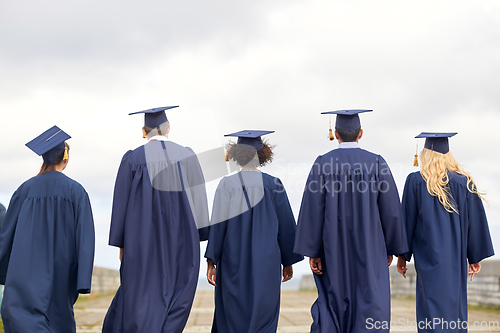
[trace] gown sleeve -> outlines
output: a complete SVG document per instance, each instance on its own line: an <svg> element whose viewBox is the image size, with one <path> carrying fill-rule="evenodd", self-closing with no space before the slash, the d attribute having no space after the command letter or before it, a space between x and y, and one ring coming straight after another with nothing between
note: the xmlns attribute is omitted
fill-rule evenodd
<svg viewBox="0 0 500 333"><path fill-rule="evenodd" d="M405 254L406 261L410 261L413 254L412 250L412 246L415 229L417 221L418 213L418 201L416 187L416 183L415 179L414 174L410 174L407 178L405 184L402 201L403 209L403 214L405 223L407 238L408 250Z"/></svg>
<svg viewBox="0 0 500 333"><path fill-rule="evenodd" d="M313 258L320 257L322 246L322 233L325 215L325 198L326 192L324 188L324 179L321 173L322 167L322 158L320 155L314 163L305 185L298 221L294 248L294 252L306 256Z"/></svg>
<svg viewBox="0 0 500 333"><path fill-rule="evenodd" d="M132 181L133 177L132 173L131 158L132 151L128 151L123 157L119 168L115 183L113 198L112 212L109 239L109 245L124 248L124 232L126 212L130 195Z"/></svg>
<svg viewBox="0 0 500 333"><path fill-rule="evenodd" d="M212 217L211 222L212 224L209 229L209 234L207 246L205 254L205 258L213 260L217 264L221 258L226 234L229 212L230 199L224 185L224 178L219 184L215 194L212 212Z"/></svg>
<svg viewBox="0 0 500 333"><path fill-rule="evenodd" d="M77 289L79 293L84 294L90 293L94 258L95 240L94 222L89 198L87 193L84 192L77 209L76 234L76 241L78 264Z"/></svg>
<svg viewBox="0 0 500 333"><path fill-rule="evenodd" d="M18 189L13 195L11 199L1 228L0 237L0 284L4 285L5 283L14 237L19 215L24 202L27 197L22 189Z"/></svg>
<svg viewBox="0 0 500 333"><path fill-rule="evenodd" d="M1 204L0 205L0 231L4 220L6 211L5 207Z"/></svg>
<svg viewBox="0 0 500 333"><path fill-rule="evenodd" d="M198 159L195 153L190 148L186 148L193 154L187 159L187 177L192 199L192 212L198 229L200 241L208 240L209 235L209 221L208 204L206 192L205 179Z"/></svg>
<svg viewBox="0 0 500 333"><path fill-rule="evenodd" d="M279 178L275 178L275 180L277 187L274 194L276 210L279 225L278 228L278 242L281 253L281 262L284 267L290 266L304 259L303 255L296 254L293 252L296 230L295 219L284 187Z"/></svg>
<svg viewBox="0 0 500 333"><path fill-rule="evenodd" d="M402 209L397 188L389 167L385 160L379 156L379 189L377 201L378 201L379 213L386 244L387 255L399 255L405 253L408 249L407 241L403 216Z"/></svg>
<svg viewBox="0 0 500 333"><path fill-rule="evenodd" d="M467 204L468 218L468 233L467 252L467 256L469 263L477 263L486 258L494 255L494 252L488 225L484 207L480 197L475 193L468 192Z"/></svg>

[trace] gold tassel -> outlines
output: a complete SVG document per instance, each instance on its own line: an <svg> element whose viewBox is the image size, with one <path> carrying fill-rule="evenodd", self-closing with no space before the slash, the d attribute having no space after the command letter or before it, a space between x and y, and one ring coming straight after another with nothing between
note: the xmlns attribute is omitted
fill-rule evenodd
<svg viewBox="0 0 500 333"><path fill-rule="evenodd" d="M229 157L228 156L229 152L229 148L226 152L225 161L228 162L229 162Z"/></svg>
<svg viewBox="0 0 500 333"><path fill-rule="evenodd" d="M414 156L414 161L413 166L417 167L418 165L419 167L418 160L418 142L417 140L416 149L416 154Z"/></svg>
<svg viewBox="0 0 500 333"><path fill-rule="evenodd" d="M145 130L145 127L142 128L143 132L143 138L146 138L147 136L147 134Z"/></svg>
<svg viewBox="0 0 500 333"><path fill-rule="evenodd" d="M65 147L64 152L63 160L67 160L69 159L68 148L69 147Z"/></svg>
<svg viewBox="0 0 500 333"><path fill-rule="evenodd" d="M331 126L331 115L329 115L329 139L330 141L334 141L335 138L334 137Z"/></svg>

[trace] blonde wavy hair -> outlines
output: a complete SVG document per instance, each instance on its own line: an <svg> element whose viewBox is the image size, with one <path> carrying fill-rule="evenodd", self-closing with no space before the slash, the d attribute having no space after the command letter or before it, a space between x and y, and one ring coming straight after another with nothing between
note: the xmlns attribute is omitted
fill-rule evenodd
<svg viewBox="0 0 500 333"><path fill-rule="evenodd" d="M480 198L486 201L484 198L485 193L479 192L471 175L462 169L460 165L453 156L451 152L443 154L424 148L420 154L421 166L420 172L427 185L428 192L433 196L437 196L440 202L444 207L447 212L460 214L452 200L448 185L449 179L447 171L451 171L463 175L467 177L467 189L472 193L478 194Z"/></svg>

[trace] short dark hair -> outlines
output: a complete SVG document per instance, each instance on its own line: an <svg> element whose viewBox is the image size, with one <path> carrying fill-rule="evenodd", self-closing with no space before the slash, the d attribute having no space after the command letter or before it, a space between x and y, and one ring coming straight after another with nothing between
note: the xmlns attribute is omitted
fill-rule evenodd
<svg viewBox="0 0 500 333"><path fill-rule="evenodd" d="M335 131L336 131L340 138L343 142L352 142L356 141L359 135L361 128L362 127L360 127L353 131L348 131L335 127Z"/></svg>
<svg viewBox="0 0 500 333"><path fill-rule="evenodd" d="M255 167L259 166L263 166L267 164L272 162L273 157L274 153L272 151L273 147L265 141L263 143L263 148L256 151L239 147L236 143L232 142L229 143L226 148L228 149L228 159L233 159L239 166L244 166L252 162L254 158L256 153L258 158L258 165L254 165Z"/></svg>

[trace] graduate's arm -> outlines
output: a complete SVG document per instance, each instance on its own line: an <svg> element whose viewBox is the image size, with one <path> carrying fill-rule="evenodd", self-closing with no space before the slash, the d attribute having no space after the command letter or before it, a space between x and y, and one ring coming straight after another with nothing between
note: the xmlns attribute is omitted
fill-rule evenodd
<svg viewBox="0 0 500 333"><path fill-rule="evenodd" d="M385 160L379 155L379 176L378 193L378 203L380 218L386 244L387 255L398 255L404 253L408 250L407 241L403 216L402 209L396 184L389 167ZM371 187L372 191L376 189Z"/></svg>
<svg viewBox="0 0 500 333"><path fill-rule="evenodd" d="M113 199L111 221L109 239L109 245L124 248L124 234L125 222L128 204L131 193L131 186L133 177L132 170L132 151L128 151L123 157L116 178Z"/></svg>
<svg viewBox="0 0 500 333"><path fill-rule="evenodd" d="M470 278L472 282L473 280L473 276L478 273L479 273L481 269L481 265L478 261L478 263L473 263L469 265L469 268L468 275L470 275Z"/></svg>
<svg viewBox="0 0 500 333"><path fill-rule="evenodd" d="M92 272L94 260L95 242L95 234L93 217L89 197L85 191L82 195L80 202L77 209L76 234L76 246L78 262L77 289L79 293L84 294L90 293L91 289Z"/></svg>
<svg viewBox="0 0 500 333"><path fill-rule="evenodd" d="M283 268L283 273L282 271L283 278L282 282L285 282L290 280L293 276L293 266L290 265Z"/></svg>
<svg viewBox="0 0 500 333"><path fill-rule="evenodd" d="M397 269L400 274L403 275L404 278L406 278L407 267L406 266L406 259L404 255L398 255Z"/></svg>
<svg viewBox="0 0 500 333"><path fill-rule="evenodd" d="M408 251L404 253L398 254L398 263L399 261L399 256L403 254L406 261L410 261L413 253L412 250L412 245L416 226L419 212L417 189L416 175L419 175L416 173L412 173L407 176L404 189L402 198L403 216L405 225L408 248ZM404 266L401 266L402 271ZM403 271L406 273L406 270Z"/></svg>
<svg viewBox="0 0 500 333"><path fill-rule="evenodd" d="M307 179L304 191L298 219L294 248L294 252L312 258L319 258L321 255L322 245L323 228L325 217L325 201L328 194L325 189L326 185L322 174L323 164L322 156L319 156L314 163Z"/></svg>
<svg viewBox="0 0 500 333"><path fill-rule="evenodd" d="M214 263L213 260L209 259L207 262L207 279L209 283L215 287L216 285L216 268Z"/></svg>
<svg viewBox="0 0 500 333"><path fill-rule="evenodd" d="M7 212L6 212L0 234L0 283L4 286L11 253L15 232L21 208L26 198L25 192L20 187L13 195L10 201Z"/></svg>
<svg viewBox="0 0 500 333"><path fill-rule="evenodd" d="M280 179L275 178L274 198L275 205L278 222L278 242L281 253L281 262L284 267L288 267L300 261L301 261L305 258L301 255L293 252L296 232L296 225L292 210L284 187ZM286 272L293 275L293 271L289 267ZM287 275L286 280L292 278Z"/></svg>
<svg viewBox="0 0 500 333"><path fill-rule="evenodd" d="M467 250L467 257L470 264L475 264L486 258L494 255L494 252L488 225L487 219L482 200L476 193L472 193L468 191L467 196L468 229Z"/></svg>
<svg viewBox="0 0 500 333"><path fill-rule="evenodd" d="M309 261L310 263L310 267L312 272L319 275L323 275L322 270L321 258L313 258L311 257Z"/></svg>
<svg viewBox="0 0 500 333"><path fill-rule="evenodd" d="M192 199L192 206L191 208L199 233L200 242L208 239L209 227L209 221L208 204L206 190L205 181L201 166L197 157L193 150L191 148L187 148L190 152L190 156L186 159L187 171L187 177Z"/></svg>

